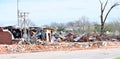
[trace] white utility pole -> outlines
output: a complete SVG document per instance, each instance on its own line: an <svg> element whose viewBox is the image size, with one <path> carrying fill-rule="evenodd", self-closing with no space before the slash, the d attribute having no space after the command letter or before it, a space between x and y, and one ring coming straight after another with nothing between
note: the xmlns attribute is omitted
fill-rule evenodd
<svg viewBox="0 0 120 59"><path fill-rule="evenodd" d="M17 14L18 26L20 26L19 14L19 0L17 0Z"/></svg>

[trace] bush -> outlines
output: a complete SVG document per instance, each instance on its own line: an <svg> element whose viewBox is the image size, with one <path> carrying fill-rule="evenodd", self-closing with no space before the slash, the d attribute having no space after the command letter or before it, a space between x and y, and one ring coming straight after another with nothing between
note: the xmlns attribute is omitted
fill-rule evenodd
<svg viewBox="0 0 120 59"><path fill-rule="evenodd" d="M116 59L120 59L120 57L116 57L118 58L114 58Z"/></svg>

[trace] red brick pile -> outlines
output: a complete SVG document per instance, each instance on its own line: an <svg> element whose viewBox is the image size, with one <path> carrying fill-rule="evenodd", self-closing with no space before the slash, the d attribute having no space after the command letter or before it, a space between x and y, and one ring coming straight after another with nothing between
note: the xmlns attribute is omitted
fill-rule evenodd
<svg viewBox="0 0 120 59"><path fill-rule="evenodd" d="M85 43L67 43L64 42L60 43L51 43L53 44L49 43L51 44L47 43L44 45L15 45L17 44L11 45L0 45L0 54L7 53L21 53L36 52L51 51L64 51L79 50L90 49L101 48L105 48L103 47L108 48L114 48L119 47L120 49L120 42L107 42L107 46L105 46L101 44L98 43L100 43L99 41L96 45L96 42L90 43L89 42Z"/></svg>

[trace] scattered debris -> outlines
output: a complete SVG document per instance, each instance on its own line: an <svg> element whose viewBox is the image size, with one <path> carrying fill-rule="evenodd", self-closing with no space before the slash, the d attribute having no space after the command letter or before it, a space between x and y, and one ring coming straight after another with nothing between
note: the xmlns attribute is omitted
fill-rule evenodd
<svg viewBox="0 0 120 59"><path fill-rule="evenodd" d="M36 52L50 51L54 51L58 50L56 51L62 50L60 51L73 50L81 50L86 49L101 48L105 48L103 47L108 48L113 48L111 47L116 48L120 47L120 42L108 42L102 41L104 42L100 41L97 41L99 42L81 42L83 43L77 42L68 42L70 43L66 42L68 43L64 42L60 42L62 43L57 42L53 43L45 43L44 45L38 44L40 45L35 44L29 45L25 45L21 44L23 45L19 44L7 45L0 45L0 54L7 53L21 53Z"/></svg>

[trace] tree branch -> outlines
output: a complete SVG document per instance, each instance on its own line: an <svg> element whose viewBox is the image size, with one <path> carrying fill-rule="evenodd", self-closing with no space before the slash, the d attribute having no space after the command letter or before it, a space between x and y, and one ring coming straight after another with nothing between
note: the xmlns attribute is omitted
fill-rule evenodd
<svg viewBox="0 0 120 59"><path fill-rule="evenodd" d="M99 0L100 4L102 4L101 0Z"/></svg>
<svg viewBox="0 0 120 59"><path fill-rule="evenodd" d="M103 2L102 4L101 0L99 0L101 7L101 16L100 14L101 20L101 24L103 21Z"/></svg>
<svg viewBox="0 0 120 59"><path fill-rule="evenodd" d="M102 4L101 0L99 0L99 1L101 5L101 13L103 9L103 2Z"/></svg>
<svg viewBox="0 0 120 59"><path fill-rule="evenodd" d="M103 13L107 5L108 1L109 0L107 0L103 8Z"/></svg>
<svg viewBox="0 0 120 59"><path fill-rule="evenodd" d="M104 19L104 24L109 14L113 8L120 5L119 3L115 3L115 4L111 6L111 7L108 11Z"/></svg>

